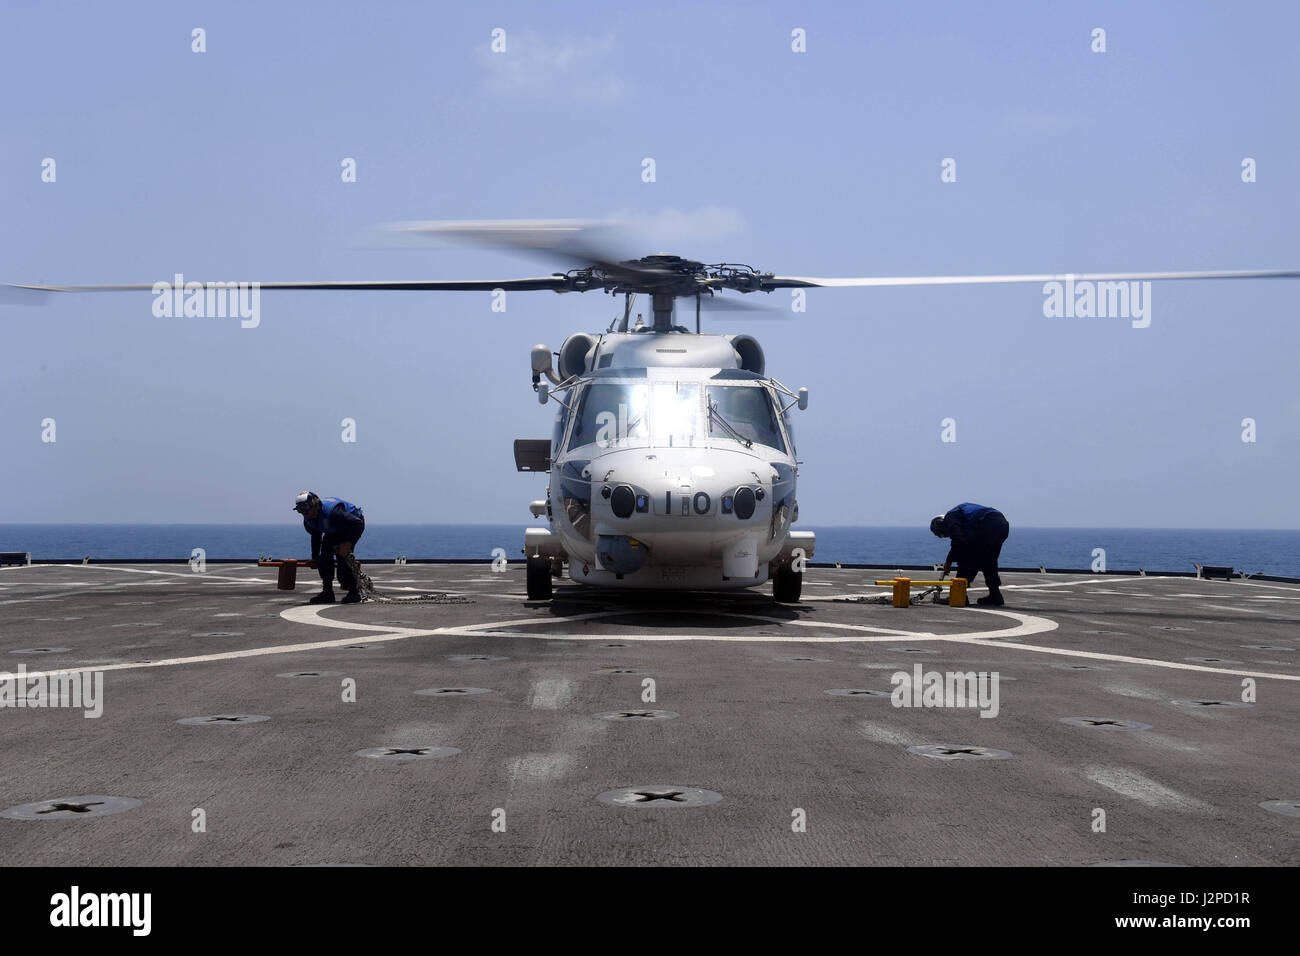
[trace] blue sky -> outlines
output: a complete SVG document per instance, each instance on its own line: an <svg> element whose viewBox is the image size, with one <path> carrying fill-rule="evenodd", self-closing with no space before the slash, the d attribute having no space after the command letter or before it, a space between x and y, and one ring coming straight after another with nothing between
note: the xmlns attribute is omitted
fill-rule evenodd
<svg viewBox="0 0 1300 956"><path fill-rule="evenodd" d="M1300 9L1291 4L546 4L8 4L0 11L0 82L8 93L0 149L0 280L72 283L200 280L509 278L552 271L518 254L476 249L375 249L362 242L369 226L393 220L627 216L679 226L650 231L641 250L747 263L778 274L831 276L1300 267L1300 126L1294 122ZM155 319L149 294L57 297L41 308L0 304L4 328L1 521L283 522L300 486L360 502L371 522L528 522L527 501L544 494L545 479L514 472L511 440L549 435L550 413L537 405L528 380L528 348L607 326L617 304L605 295L512 294L503 315L480 293L263 293L257 329L229 319ZM750 321L741 313L710 319L706 330L757 334L778 379L812 393L799 424L801 525L915 525L965 499L996 505L1021 526L1298 528L1300 280L1157 283L1149 329L1118 319L1044 318L1041 286L810 290L805 314L790 314L788 293L770 297L787 321ZM357 183L341 182L342 158L356 158ZM342 418L357 420L357 442L340 441ZM493 28L506 30L506 53L489 52ZM940 182L940 162L956 159L957 182ZM1241 182L1242 158L1257 161L1258 181ZM956 419L957 442L941 442L941 420ZM207 52L191 53L192 28L205 29ZM791 52L792 29L806 30L807 53ZM56 419L57 442L41 442L42 419ZM1091 52L1093 28L1106 29L1106 53ZM41 182L43 158L56 159L56 182ZM1257 441L1241 441L1243 418L1256 420ZM641 181L643 158L656 160L656 182Z"/></svg>

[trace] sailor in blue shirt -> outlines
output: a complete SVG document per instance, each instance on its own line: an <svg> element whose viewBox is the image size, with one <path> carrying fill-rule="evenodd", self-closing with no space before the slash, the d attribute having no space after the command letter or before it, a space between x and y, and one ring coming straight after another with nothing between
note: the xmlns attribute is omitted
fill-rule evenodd
<svg viewBox="0 0 1300 956"><path fill-rule="evenodd" d="M323 591L309 601L312 605L334 603L333 581L335 574L335 556L337 551L337 576L347 592L341 603L349 604L361 602L356 579L346 561L365 528L364 515L359 507L338 498L322 498L309 491L302 491L295 498L294 510L302 515L304 527L311 535L312 559L317 562L317 567L323 582Z"/></svg>
<svg viewBox="0 0 1300 956"><path fill-rule="evenodd" d="M943 575L947 576L954 561L958 564L956 576L965 578L968 584L973 584L974 577L982 571L990 594L977 600L978 605L1002 606L1004 601L1000 591L1000 577L998 571L998 560L1002 546L1009 534L1009 525L1002 513L992 508L968 502L959 505L942 515L934 516L929 529L938 537L951 539L952 543L943 567Z"/></svg>

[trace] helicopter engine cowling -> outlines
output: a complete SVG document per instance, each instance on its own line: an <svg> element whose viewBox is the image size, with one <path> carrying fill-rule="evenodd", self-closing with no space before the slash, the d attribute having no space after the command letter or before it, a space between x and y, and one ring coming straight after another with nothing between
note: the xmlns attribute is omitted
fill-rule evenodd
<svg viewBox="0 0 1300 956"><path fill-rule="evenodd" d="M575 333L566 338L559 351L558 370L561 381L583 374L588 369L588 357L598 342L594 337L586 333Z"/></svg>
<svg viewBox="0 0 1300 956"><path fill-rule="evenodd" d="M765 358L763 350L757 340L748 334L738 334L727 337L738 358L738 366L741 370L752 372L761 376L765 374Z"/></svg>

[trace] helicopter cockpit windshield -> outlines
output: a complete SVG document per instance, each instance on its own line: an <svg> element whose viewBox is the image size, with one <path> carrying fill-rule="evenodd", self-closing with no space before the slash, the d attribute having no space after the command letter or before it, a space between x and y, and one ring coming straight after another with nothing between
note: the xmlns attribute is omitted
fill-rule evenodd
<svg viewBox="0 0 1300 956"><path fill-rule="evenodd" d="M646 383L599 382L585 387L580 397L569 441L569 448L595 443L603 448L631 440L648 439L649 433L647 410L649 387Z"/></svg>
<svg viewBox="0 0 1300 956"><path fill-rule="evenodd" d="M770 397L766 389L755 386L729 385L725 386L709 385L708 390L709 418L709 433L711 438L729 438L745 443L759 444L785 451L785 446Z"/></svg>
<svg viewBox="0 0 1300 956"><path fill-rule="evenodd" d="M696 447L721 441L735 441L748 447L757 444L785 451L786 447L768 389L755 385L709 385L704 396L700 382L657 381L653 382L593 382L579 395L568 445L572 449L593 443L602 449L621 446Z"/></svg>
<svg viewBox="0 0 1300 956"><path fill-rule="evenodd" d="M666 382L642 383L597 382L588 386L581 394L569 442L570 448L591 444L604 448L627 444L635 446L658 445L674 447L687 447L704 441L704 431L700 424L700 385L692 383Z"/></svg>

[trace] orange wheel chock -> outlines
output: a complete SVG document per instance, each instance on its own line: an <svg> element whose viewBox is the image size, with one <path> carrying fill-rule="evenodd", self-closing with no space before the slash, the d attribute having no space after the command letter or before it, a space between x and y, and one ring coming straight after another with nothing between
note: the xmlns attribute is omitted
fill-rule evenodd
<svg viewBox="0 0 1300 956"><path fill-rule="evenodd" d="M956 607L964 607L967 603L966 592L967 584L967 580L959 577L952 580L949 597L949 605Z"/></svg>
<svg viewBox="0 0 1300 956"><path fill-rule="evenodd" d="M268 558L259 560L258 567L278 567L277 590L294 590L296 586L296 575L298 567L314 567L316 562L293 559L276 559Z"/></svg>
<svg viewBox="0 0 1300 956"><path fill-rule="evenodd" d="M966 594L967 580L963 578L955 578L948 580L917 581L906 577L896 577L890 580L875 580L876 586L893 586L893 608L910 607L910 589L912 585L927 587L949 587L949 606L965 607L967 603Z"/></svg>

